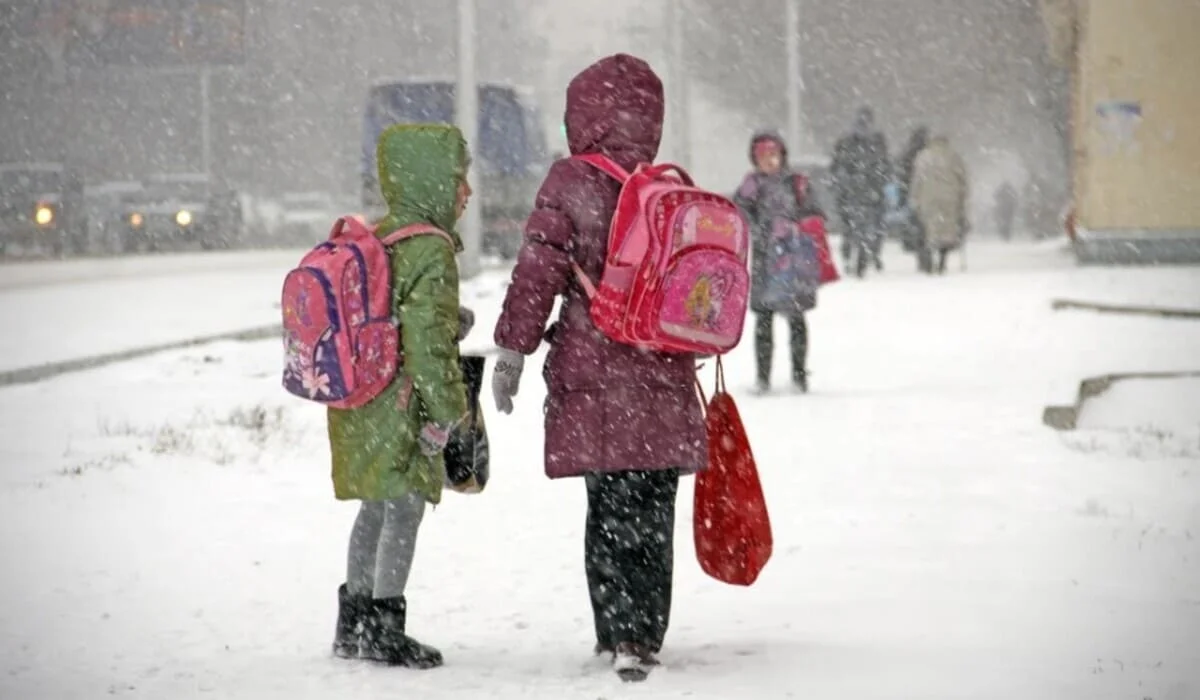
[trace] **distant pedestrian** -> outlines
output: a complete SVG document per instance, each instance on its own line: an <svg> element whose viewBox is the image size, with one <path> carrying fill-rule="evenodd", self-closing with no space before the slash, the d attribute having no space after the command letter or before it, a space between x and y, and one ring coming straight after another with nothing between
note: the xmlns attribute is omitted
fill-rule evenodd
<svg viewBox="0 0 1200 700"><path fill-rule="evenodd" d="M867 266L873 264L878 271L884 269L880 254L883 240L882 219L884 212L884 189L891 177L891 163L885 135L875 127L873 111L867 106L857 110L851 132L837 141L833 151L831 170L839 213L846 226L842 247L843 263L859 277L864 277Z"/></svg>
<svg viewBox="0 0 1200 700"><path fill-rule="evenodd" d="M994 196L994 211L997 230L1001 238L1006 241L1011 240L1018 202L1018 196L1015 187L1006 180L997 190Z"/></svg>
<svg viewBox="0 0 1200 700"><path fill-rule="evenodd" d="M757 376L756 390L764 394L769 388L774 345L774 320L777 313L787 319L790 327L790 361L792 383L804 393L809 387L807 362L809 339L808 325L804 314L816 306L818 286L832 279L823 278L820 258L812 259L808 277L779 294L771 291L778 256L773 248L782 245L795 235L803 235L799 223L808 216L825 217L809 195L807 178L789 168L786 144L776 133L764 132L755 135L751 140L750 155L754 170L745 177L733 200L744 210L752 228L752 275L751 308L756 317L755 338ZM828 244L823 237L820 241L811 241L811 250L824 257L825 267L836 275L836 270L828 258ZM789 275L798 266L786 265Z"/></svg>
<svg viewBox="0 0 1200 700"><path fill-rule="evenodd" d="M921 220L925 235L923 254L927 256L930 271L945 274L947 254L962 245L969 228L967 209L969 186L965 165L961 157L952 147L946 137L940 136L933 139L916 159L910 195L914 210Z"/></svg>

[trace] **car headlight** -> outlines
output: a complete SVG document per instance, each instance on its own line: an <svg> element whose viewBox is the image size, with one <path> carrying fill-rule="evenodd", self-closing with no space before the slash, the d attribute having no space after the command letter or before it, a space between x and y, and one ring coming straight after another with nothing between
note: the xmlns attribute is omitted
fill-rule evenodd
<svg viewBox="0 0 1200 700"><path fill-rule="evenodd" d="M40 226L46 226L54 222L55 216L54 210L49 205L38 205L36 209L34 218L36 223Z"/></svg>
<svg viewBox="0 0 1200 700"><path fill-rule="evenodd" d="M175 219L177 224L182 227L188 227L193 221L193 216L191 212L187 210L181 210L176 215Z"/></svg>
<svg viewBox="0 0 1200 700"><path fill-rule="evenodd" d="M144 216L136 212L130 215L129 220L130 225L134 228L139 228L143 226L144 222Z"/></svg>

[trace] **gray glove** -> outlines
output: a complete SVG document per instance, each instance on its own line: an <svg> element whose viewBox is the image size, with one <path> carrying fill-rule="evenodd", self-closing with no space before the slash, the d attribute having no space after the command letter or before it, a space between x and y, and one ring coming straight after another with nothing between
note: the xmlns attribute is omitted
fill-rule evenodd
<svg viewBox="0 0 1200 700"><path fill-rule="evenodd" d="M517 395L525 359L521 354L502 348L492 376L492 389L497 410L505 414L511 414L513 407L512 399Z"/></svg>
<svg viewBox="0 0 1200 700"><path fill-rule="evenodd" d="M473 327L475 322L475 315L473 311L466 307L460 306L458 310L458 334L455 341L461 342L469 334Z"/></svg>

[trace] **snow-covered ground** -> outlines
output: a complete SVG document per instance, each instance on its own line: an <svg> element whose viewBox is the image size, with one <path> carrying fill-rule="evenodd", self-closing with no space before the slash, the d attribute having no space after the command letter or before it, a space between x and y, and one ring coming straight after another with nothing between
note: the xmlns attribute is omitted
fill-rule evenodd
<svg viewBox="0 0 1200 700"><path fill-rule="evenodd" d="M887 274L829 287L811 317L813 394L748 397L754 364L749 341L729 358L729 377L755 447L775 529L775 555L757 584L747 590L727 587L703 576L691 550L691 482L679 498L675 607L663 667L641 686L626 686L589 654L593 642L582 568L583 487L578 481L550 482L542 478L540 354L528 367L514 416L498 415L484 402L493 444L493 481L481 496L450 495L426 519L410 590L411 632L446 652L445 668L418 673L334 660L327 655L354 505L332 500L322 413L279 390L279 343L219 344L0 390L0 548L0 698L497 698L969 698L1182 700L1200 696L1200 425L1174 425L1111 439L1111 426L1058 434L1040 424L1043 405L1073 401L1080 378L1107 372L1200 369L1200 323L1050 310L1051 297L1178 305L1200 301L1200 275L1195 268L1077 269L1052 245L980 245L971 251L970 272L926 279L893 251ZM171 318L195 335L227 329L180 308L180 299L200 304L205 293L178 289L207 274L209 292L271 322L279 273L292 257L255 268L168 275L135 284L162 289L124 302L138 305L154 324L105 303L69 316L108 328L112 335L79 334L73 352L108 350L114 337L154 342ZM95 280L3 292L5 314L46 290L86 304L99 286L118 299L123 281ZM472 343L485 346L504 284L493 272L473 283L467 296L481 317ZM20 335L39 338L41 317L8 317ZM43 354L61 352L61 342L46 336Z"/></svg>
<svg viewBox="0 0 1200 700"><path fill-rule="evenodd" d="M1200 425L1200 377L1184 377L1180 378L1139 378L1116 382L1108 391L1087 401L1079 415L1078 424L1086 429L1122 429L1145 425L1172 430L1186 431Z"/></svg>
<svg viewBox="0 0 1200 700"><path fill-rule="evenodd" d="M1086 399L1076 420L1081 431L1071 438L1082 449L1101 451L1119 450L1134 456L1161 456L1194 457L1200 453L1200 378L1190 377L1130 379L1116 381L1104 394Z"/></svg>
<svg viewBox="0 0 1200 700"><path fill-rule="evenodd" d="M280 323L279 295L283 277L303 255L303 250L274 250L270 251L175 254L135 257L9 264L0 266L0 326L11 331L0 336L0 372L216 335Z"/></svg>
<svg viewBox="0 0 1200 700"><path fill-rule="evenodd" d="M0 267L0 322L10 332L0 335L0 370L9 370L160 344L278 322L277 306L283 274L298 261L299 253L291 251L170 255L19 264Z"/></svg>

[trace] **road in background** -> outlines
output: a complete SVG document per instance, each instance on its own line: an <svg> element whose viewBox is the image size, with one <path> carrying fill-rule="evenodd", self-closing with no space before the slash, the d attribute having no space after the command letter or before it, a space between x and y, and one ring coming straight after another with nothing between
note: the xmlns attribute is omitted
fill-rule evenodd
<svg viewBox="0 0 1200 700"><path fill-rule="evenodd" d="M279 296L284 274L298 263L304 250L200 253L100 259L0 264L0 326L8 331L0 335L0 373L115 354L225 334L239 333L280 323ZM463 298L468 305L474 294L491 294L506 274L492 269L464 285ZM476 350L486 349L490 332L474 335L484 341Z"/></svg>

